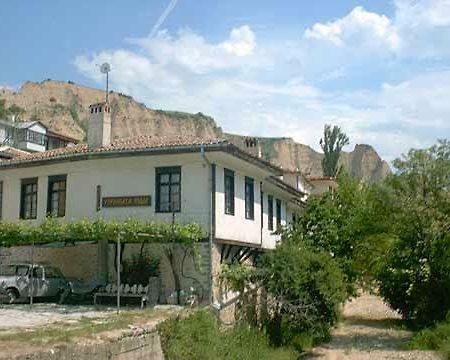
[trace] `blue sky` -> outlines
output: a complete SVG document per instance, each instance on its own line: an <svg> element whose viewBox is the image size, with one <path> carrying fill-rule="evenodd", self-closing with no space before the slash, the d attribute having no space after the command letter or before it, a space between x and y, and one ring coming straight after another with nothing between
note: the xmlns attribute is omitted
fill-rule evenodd
<svg viewBox="0 0 450 360"><path fill-rule="evenodd" d="M264 136L288 136L317 149L324 123L339 124L350 136L352 146L357 143L373 144L381 155L389 160L412 147L427 147L437 139L450 136L450 0L291 1L257 0L236 1L186 0L119 1L7 0L2 5L3 16L0 25L2 38L0 86L17 88L26 80L40 81L47 78L73 81L90 86L101 87L104 82L96 64L107 61L112 65L111 84L113 89L129 94L151 107L205 113L213 116L225 131Z"/></svg>

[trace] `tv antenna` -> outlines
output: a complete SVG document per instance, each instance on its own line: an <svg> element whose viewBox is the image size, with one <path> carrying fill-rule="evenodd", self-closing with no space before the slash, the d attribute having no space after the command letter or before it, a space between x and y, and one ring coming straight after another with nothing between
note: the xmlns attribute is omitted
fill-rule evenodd
<svg viewBox="0 0 450 360"><path fill-rule="evenodd" d="M106 102L108 102L108 97L109 89L108 91L109 83L109 73L111 70L111 68L109 63L105 62L100 67L100 69L101 73L106 74Z"/></svg>

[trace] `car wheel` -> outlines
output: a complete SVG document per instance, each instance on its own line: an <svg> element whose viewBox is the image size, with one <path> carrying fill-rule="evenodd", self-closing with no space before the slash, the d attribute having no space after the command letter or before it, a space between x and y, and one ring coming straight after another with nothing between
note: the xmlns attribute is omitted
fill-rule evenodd
<svg viewBox="0 0 450 360"><path fill-rule="evenodd" d="M8 299L8 303L10 304L14 304L17 300L19 297L19 296L18 292L14 289L8 289L7 288L6 293Z"/></svg>

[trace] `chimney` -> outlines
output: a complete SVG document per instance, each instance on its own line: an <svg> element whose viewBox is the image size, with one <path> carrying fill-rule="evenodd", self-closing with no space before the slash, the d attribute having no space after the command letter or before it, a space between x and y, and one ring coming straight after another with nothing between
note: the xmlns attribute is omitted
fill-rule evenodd
<svg viewBox="0 0 450 360"><path fill-rule="evenodd" d="M95 149L101 147L108 146L111 142L111 109L109 103L105 102L96 104L90 105L89 110L89 119L87 139L89 149Z"/></svg>
<svg viewBox="0 0 450 360"><path fill-rule="evenodd" d="M258 139L255 137L246 137L244 140L244 144L246 151L259 158L262 158L262 151L261 146Z"/></svg>

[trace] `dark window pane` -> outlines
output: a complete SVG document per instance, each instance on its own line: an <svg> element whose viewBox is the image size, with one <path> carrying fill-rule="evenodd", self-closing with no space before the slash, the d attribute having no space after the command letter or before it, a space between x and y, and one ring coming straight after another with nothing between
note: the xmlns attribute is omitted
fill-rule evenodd
<svg viewBox="0 0 450 360"><path fill-rule="evenodd" d="M245 180L245 215L246 219L254 219L254 183L253 179L246 177Z"/></svg>
<svg viewBox="0 0 450 360"><path fill-rule="evenodd" d="M181 167L172 167L168 168L156 168L156 212L179 212L181 209Z"/></svg>
<svg viewBox="0 0 450 360"><path fill-rule="evenodd" d="M226 169L225 170L224 175L225 209L225 214L234 215L235 211L235 204L234 183L234 172L230 170Z"/></svg>
<svg viewBox="0 0 450 360"><path fill-rule="evenodd" d="M273 196L269 195L268 196L268 228L269 230L273 230Z"/></svg>

